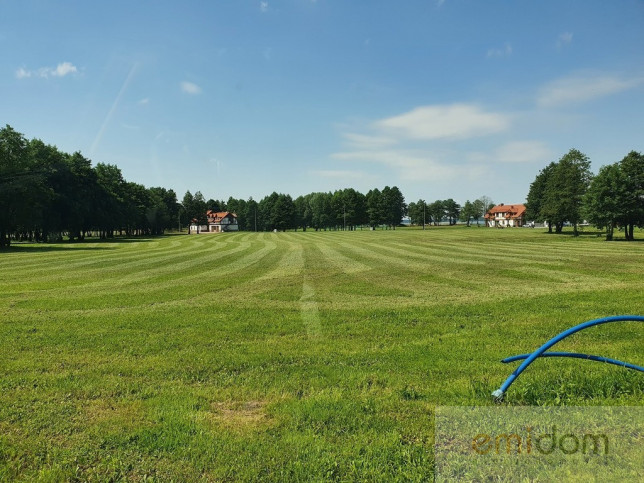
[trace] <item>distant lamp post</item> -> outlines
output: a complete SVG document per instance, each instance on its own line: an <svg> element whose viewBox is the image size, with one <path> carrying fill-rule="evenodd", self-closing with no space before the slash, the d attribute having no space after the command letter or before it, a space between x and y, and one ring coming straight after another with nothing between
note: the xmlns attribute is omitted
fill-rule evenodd
<svg viewBox="0 0 644 483"><path fill-rule="evenodd" d="M426 217L425 213L426 207L426 203L424 199L423 202L423 230L425 230L425 223Z"/></svg>

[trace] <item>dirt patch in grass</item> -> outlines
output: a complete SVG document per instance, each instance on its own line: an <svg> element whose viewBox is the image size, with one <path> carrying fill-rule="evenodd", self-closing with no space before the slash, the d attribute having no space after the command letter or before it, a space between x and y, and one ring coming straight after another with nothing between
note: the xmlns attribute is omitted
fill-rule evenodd
<svg viewBox="0 0 644 483"><path fill-rule="evenodd" d="M263 401L252 400L250 401L237 401L215 402L212 403L209 410L200 415L200 419L204 419L218 428L237 433L242 433L253 431L266 429L274 425L275 421L267 414L266 409L267 403Z"/></svg>

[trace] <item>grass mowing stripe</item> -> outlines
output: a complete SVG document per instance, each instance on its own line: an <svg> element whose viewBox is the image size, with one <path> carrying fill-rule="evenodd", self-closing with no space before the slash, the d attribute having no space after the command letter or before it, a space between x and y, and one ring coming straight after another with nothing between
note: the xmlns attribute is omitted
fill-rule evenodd
<svg viewBox="0 0 644 483"><path fill-rule="evenodd" d="M355 258L347 256L339 251L337 247L340 246L336 243L332 245L330 243L319 243L316 247L320 250L321 254L326 260L328 264L333 266L340 271L349 274L370 270L373 268L359 261Z"/></svg>
<svg viewBox="0 0 644 483"><path fill-rule="evenodd" d="M315 290L313 285L308 281L304 281L302 287L302 295L300 299L301 316L308 338L318 339L321 335L322 329L319 312L318 305L315 299Z"/></svg>
<svg viewBox="0 0 644 483"><path fill-rule="evenodd" d="M156 270L162 271L167 270L178 270L185 267L179 266L178 260L186 260L183 266L191 266L198 265L200 259L196 257L206 253L211 250L202 246L199 250L181 251L176 249L159 251L151 255L143 253L131 258L121 257L108 264L91 264L93 268L84 268L83 271L85 275L100 274L100 279L90 282L78 280L78 273L74 270L81 267L67 264L64 271L57 273L52 277L49 270L34 272L28 275L38 277L38 283L34 283L20 279L7 285L16 290L29 283L35 290L44 290L60 286L61 282L67 279L74 281L71 285L79 285L86 289L92 288L94 289L118 283L119 285L127 283L129 278L133 282L147 278L147 274L152 273ZM144 267L163 265L162 267L152 270Z"/></svg>
<svg viewBox="0 0 644 483"><path fill-rule="evenodd" d="M100 309L114 305L118 307L128 307L132 308L164 302L180 300L193 300L201 297L204 290L209 293L229 286L239 280L238 276L223 276L219 279L219 283L214 283L217 279L211 281L205 276L203 271L188 274L178 271L179 275L168 281L155 283L148 285L140 284L135 287L119 287L108 295L97 293L93 290L83 291L74 290L73 294L67 294L66 299L67 305L77 310L91 310ZM227 271L239 270L256 263L276 248L273 242L265 242L263 248L256 250L249 250L248 254L235 259L220 263ZM59 306L57 297L61 295L59 291L55 296L41 295L37 298L25 298L15 303L15 307L45 310L56 310ZM203 264L203 260L195 261ZM200 294L195 296L195 291Z"/></svg>

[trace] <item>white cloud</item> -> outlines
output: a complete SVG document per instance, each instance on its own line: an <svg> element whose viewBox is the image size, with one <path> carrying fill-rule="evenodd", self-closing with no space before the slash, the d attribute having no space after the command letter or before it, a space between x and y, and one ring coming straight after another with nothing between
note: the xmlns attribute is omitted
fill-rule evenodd
<svg viewBox="0 0 644 483"><path fill-rule="evenodd" d="M493 156L493 160L505 163L525 163L540 162L546 165L552 154L549 148L543 142L537 141L513 141L503 145L496 150Z"/></svg>
<svg viewBox="0 0 644 483"><path fill-rule="evenodd" d="M264 13L268 11L268 8L269 6L267 1L261 1L260 4L260 9L262 13Z"/></svg>
<svg viewBox="0 0 644 483"><path fill-rule="evenodd" d="M571 43L573 38L573 33L569 32L565 32L561 34L560 34L557 41L557 47L560 48Z"/></svg>
<svg viewBox="0 0 644 483"><path fill-rule="evenodd" d="M512 47L510 43L506 43L504 47L503 48L489 49L488 48L487 55L485 55L489 58L496 57L506 57L511 55L513 50L512 51Z"/></svg>
<svg viewBox="0 0 644 483"><path fill-rule="evenodd" d="M396 144L396 140L389 137L376 136L351 133L343 133L342 135L350 146L357 149L376 149Z"/></svg>
<svg viewBox="0 0 644 483"><path fill-rule="evenodd" d="M331 158L342 161L357 161L372 162L384 165L397 171L401 180L410 181L445 181L459 178L480 176L484 171L484 167L471 165L455 165L437 160L430 153L399 150L383 150L379 151L364 151L342 152L332 154Z"/></svg>
<svg viewBox="0 0 644 483"><path fill-rule="evenodd" d="M191 82L186 81L182 81L180 85L181 89L183 92L188 94L195 95L200 94L202 91L201 87Z"/></svg>
<svg viewBox="0 0 644 483"><path fill-rule="evenodd" d="M537 104L542 107L555 107L559 105L573 103L579 103L614 94L640 86L644 83L644 77L638 77L627 79L612 75L592 75L590 76L582 76L563 78L550 83L541 89L537 100Z"/></svg>
<svg viewBox="0 0 644 483"><path fill-rule="evenodd" d="M58 64L55 68L49 67L42 67L33 71L26 69L22 67L17 70L15 74L18 79L33 77L47 78L50 77L63 77L71 74L75 74L79 71L76 66L69 62L64 62Z"/></svg>
<svg viewBox="0 0 644 483"><path fill-rule="evenodd" d="M149 104L150 100L149 98L142 98L136 103L140 105L145 105Z"/></svg>
<svg viewBox="0 0 644 483"><path fill-rule="evenodd" d="M478 160L470 159L459 149L460 143L454 148L445 146L442 142L449 142L498 133L509 128L510 116L485 110L477 105L460 103L462 104L422 106L402 114L363 125L347 126L343 134L345 150L330 155L333 160L344 162L365 162L378 164L393 170L401 181L417 182L430 181L444 181L458 179L471 179L485 174L485 169ZM487 156L487 162L492 160L492 156ZM501 154L511 156L511 152Z"/></svg>
<svg viewBox="0 0 644 483"><path fill-rule="evenodd" d="M509 125L509 117L503 114L491 112L486 112L476 105L466 104L444 105L422 106L406 113L376 122L375 127L384 130L389 133L407 138L423 140L442 139L464 139L496 133L507 129Z"/></svg>
<svg viewBox="0 0 644 483"><path fill-rule="evenodd" d="M55 76L63 77L69 74L73 73L77 73L77 69L74 65L69 62L59 63L55 70L52 71L52 75Z"/></svg>
<svg viewBox="0 0 644 483"><path fill-rule="evenodd" d="M16 78L20 79L27 78L32 76L32 72L28 71L25 69L21 67L16 72Z"/></svg>

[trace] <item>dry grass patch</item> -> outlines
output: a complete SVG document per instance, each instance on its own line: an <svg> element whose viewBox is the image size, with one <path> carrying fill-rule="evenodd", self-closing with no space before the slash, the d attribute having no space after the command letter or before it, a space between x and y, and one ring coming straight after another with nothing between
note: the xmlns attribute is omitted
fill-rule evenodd
<svg viewBox="0 0 644 483"><path fill-rule="evenodd" d="M107 429L112 428L129 429L141 427L145 422L145 412L141 401L125 401L105 399L96 399L92 400L88 400L83 408L84 422L100 426Z"/></svg>
<svg viewBox="0 0 644 483"><path fill-rule="evenodd" d="M266 408L268 404L264 401L250 400L252 401L236 401L214 402L210 405L210 410L201 412L196 419L206 421L216 427L231 432L242 433L265 430L275 425L275 420L267 414Z"/></svg>

